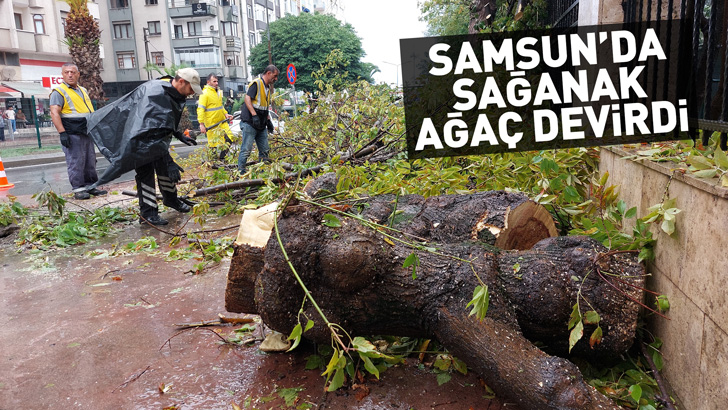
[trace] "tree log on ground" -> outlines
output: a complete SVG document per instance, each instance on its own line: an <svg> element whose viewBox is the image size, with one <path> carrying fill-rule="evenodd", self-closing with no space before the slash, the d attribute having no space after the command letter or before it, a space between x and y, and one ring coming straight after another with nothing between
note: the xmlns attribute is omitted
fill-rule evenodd
<svg viewBox="0 0 728 410"><path fill-rule="evenodd" d="M551 237L555 231L543 217L534 217L540 208L518 193L490 192L470 195L424 198L417 196L380 196L353 205L349 212L360 214L364 219L392 226L402 233L394 235L408 241L425 241L438 251L416 250L420 263L414 280L411 267L403 268L403 262L413 251L412 247L392 241L353 218L340 216L341 227L328 227L321 223L325 214L333 212L314 205L291 202L278 220L283 245L292 263L329 320L343 326L351 335L393 335L435 338L482 377L498 393L520 404L525 409L599 409L619 407L585 383L577 367L568 360L549 354L568 355L568 324L573 305L579 298L582 313L593 309L600 315L603 340L592 349L587 342L594 326L585 326L584 336L570 353L593 358L611 358L627 350L633 342L639 307L625 296L640 300L641 291L633 287L644 283L644 269L631 254L609 254L600 243L585 237ZM268 326L287 335L295 325L305 295L290 270L274 234L265 245L237 244L231 265L226 293L226 306L229 311L259 314ZM484 320L480 321L466 307L478 282L475 271L490 290L490 307ZM330 342L330 334L309 302L303 309L317 324L304 336L320 342ZM510 233L519 240L505 242L527 250L504 250L494 246ZM545 343L547 354L531 342ZM536 211L529 217L517 209Z"/></svg>

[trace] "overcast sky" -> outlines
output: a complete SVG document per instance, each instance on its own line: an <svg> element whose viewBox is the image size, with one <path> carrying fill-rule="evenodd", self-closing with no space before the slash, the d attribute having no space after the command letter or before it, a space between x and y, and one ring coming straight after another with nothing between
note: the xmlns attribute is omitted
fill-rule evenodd
<svg viewBox="0 0 728 410"><path fill-rule="evenodd" d="M399 71L399 86L402 82L400 60L399 40L403 38L410 38L423 37L426 27L425 23L418 20L419 12L417 5L417 0L337 0L343 3L344 7L345 22L352 25L361 39L366 56L363 61L372 63L379 67L380 71L374 77L376 83L384 82L393 85L397 80Z"/></svg>

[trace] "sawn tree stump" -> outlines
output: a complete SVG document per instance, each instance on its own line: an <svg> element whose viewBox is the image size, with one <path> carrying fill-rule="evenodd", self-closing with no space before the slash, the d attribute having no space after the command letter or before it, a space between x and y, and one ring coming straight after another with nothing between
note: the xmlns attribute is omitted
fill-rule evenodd
<svg viewBox="0 0 728 410"><path fill-rule="evenodd" d="M354 219L338 215L342 226L333 228L321 224L325 214L333 211L293 201L286 209L278 222L283 244L296 270L330 321L340 324L352 335L391 335L436 338L455 356L463 360L497 392L529 409L586 409L619 408L584 382L578 368L568 360L545 353L530 342L542 342L551 354L568 355L568 322L579 292L582 313L593 308L600 315L603 340L592 349L587 342L594 327L586 325L584 335L570 353L595 358L613 357L629 349L634 337L639 307L624 295L640 300L642 291L627 285L643 286L644 269L630 254L608 254L602 245L588 237L552 237L556 231L550 218L543 218L544 210L519 193L488 192L475 194L424 198L417 196L380 196L354 205L347 211L411 235L394 234L407 241L425 241L439 254L417 249L420 265L413 280L412 268L403 268L402 263L413 251L412 247L385 239L380 233ZM269 240L236 244L226 291L226 307L229 311L259 314L268 326L287 335L295 325L304 294L287 265L274 234ZM490 307L484 321L477 320L466 307L478 283L474 271L490 289ZM330 334L309 302L303 309L317 324L304 336L320 342L330 342ZM529 250L504 250L495 246L502 242ZM254 225L258 219L244 216L243 229ZM271 216L272 207L257 214ZM597 268L609 275L598 275Z"/></svg>

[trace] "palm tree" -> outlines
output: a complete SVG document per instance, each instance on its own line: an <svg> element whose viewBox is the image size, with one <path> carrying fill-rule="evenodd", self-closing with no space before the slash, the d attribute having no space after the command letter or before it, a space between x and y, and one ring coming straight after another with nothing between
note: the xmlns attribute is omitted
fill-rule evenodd
<svg viewBox="0 0 728 410"><path fill-rule="evenodd" d="M80 74L80 84L86 88L92 100L101 101L105 97L102 86L103 82L100 73L101 69L100 48L100 30L98 24L90 14L85 0L64 0L70 7L70 11L67 17L65 27L65 42L68 46L73 62L78 67Z"/></svg>

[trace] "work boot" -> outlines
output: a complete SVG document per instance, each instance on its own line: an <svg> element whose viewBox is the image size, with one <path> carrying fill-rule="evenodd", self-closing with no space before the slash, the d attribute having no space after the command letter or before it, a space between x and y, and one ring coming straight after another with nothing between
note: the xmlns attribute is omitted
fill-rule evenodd
<svg viewBox="0 0 728 410"><path fill-rule="evenodd" d="M191 209L191 207L182 201L177 198L173 201L175 202L169 201L163 201L163 204L166 206L176 210L179 212L184 213L188 213Z"/></svg>
<svg viewBox="0 0 728 410"><path fill-rule="evenodd" d="M154 215L146 218L140 218L139 223L140 221L140 224L148 223L152 225L159 226L168 224L168 221L164 219L158 215Z"/></svg>
<svg viewBox="0 0 728 410"><path fill-rule="evenodd" d="M74 199L79 200L86 200L90 198L90 194L87 192L84 191L74 192Z"/></svg>
<svg viewBox="0 0 728 410"><path fill-rule="evenodd" d="M100 190L96 188L94 188L92 189L87 191L90 195L97 196L102 196L107 194L107 191L105 190Z"/></svg>

